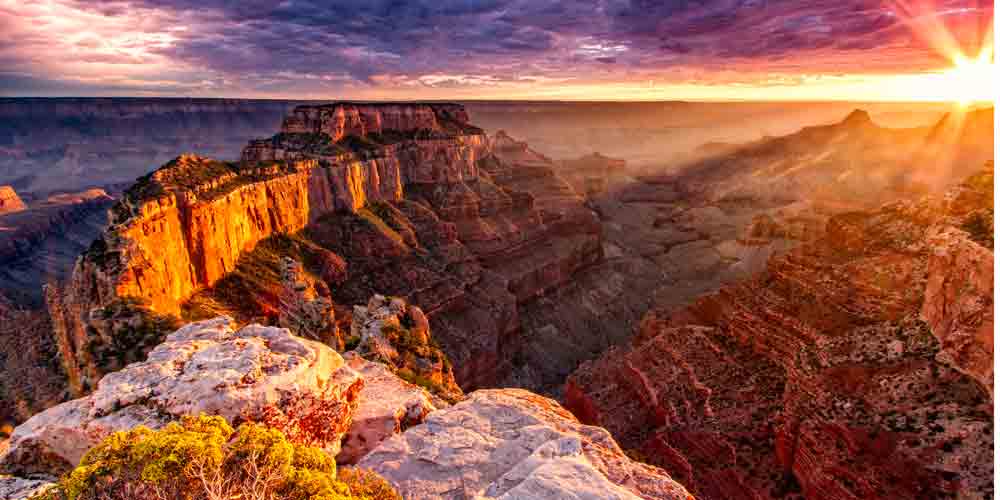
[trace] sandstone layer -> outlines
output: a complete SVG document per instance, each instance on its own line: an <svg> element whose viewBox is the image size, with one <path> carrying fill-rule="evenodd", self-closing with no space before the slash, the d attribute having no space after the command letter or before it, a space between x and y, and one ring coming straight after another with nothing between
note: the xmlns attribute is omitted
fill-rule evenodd
<svg viewBox="0 0 1000 500"><path fill-rule="evenodd" d="M336 352L322 344L293 336L285 329L251 325L235 331L231 318L221 318L189 324L167 336L165 342L153 349L146 361L135 363L102 378L95 391L87 397L64 403L37 414L14 430L7 451L0 460L0 466L5 472L56 474L75 466L86 451L112 433L142 425L157 429L184 415L210 414L223 416L232 423L258 421L283 430L289 438L337 453L359 403L358 396L364 384L363 379Z"/></svg>
<svg viewBox="0 0 1000 500"><path fill-rule="evenodd" d="M464 401L450 408L435 412L422 424L390 438L361 460L359 466L371 468L390 481L406 499L521 498L694 499L687 491L659 469L635 462L626 457L606 430L581 424L554 401L522 390L477 390Z"/></svg>
<svg viewBox="0 0 1000 500"><path fill-rule="evenodd" d="M765 273L701 298L685 309L664 309L648 315L630 347L611 350L599 359L583 365L566 383L566 405L585 423L605 426L632 453L664 468L700 498L924 498L993 496L992 337L981 332L992 327L992 251L974 239L970 217L992 208L992 164L946 197L893 203L876 210L832 216L821 237L769 262Z"/></svg>

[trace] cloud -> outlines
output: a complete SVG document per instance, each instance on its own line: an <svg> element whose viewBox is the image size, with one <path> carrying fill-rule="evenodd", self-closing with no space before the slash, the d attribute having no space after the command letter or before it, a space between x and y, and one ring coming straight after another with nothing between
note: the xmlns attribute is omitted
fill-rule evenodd
<svg viewBox="0 0 1000 500"><path fill-rule="evenodd" d="M274 91L289 95L335 91L372 92L381 87L452 86L544 85L568 79L595 82L649 81L668 82L679 74L696 75L708 85L727 81L736 73L756 74L917 72L939 66L942 58L914 34L907 18L881 0L412 0L36 0L0 0L0 29L12 35L0 45L0 65L15 73L47 81L64 80L71 86L81 81L113 88L121 82L172 81L174 85L150 86L149 91L219 92L250 95ZM940 0L920 13L962 29L992 15L992 3L980 8L970 0ZM0 94L24 92L23 84L15 88L0 80Z"/></svg>

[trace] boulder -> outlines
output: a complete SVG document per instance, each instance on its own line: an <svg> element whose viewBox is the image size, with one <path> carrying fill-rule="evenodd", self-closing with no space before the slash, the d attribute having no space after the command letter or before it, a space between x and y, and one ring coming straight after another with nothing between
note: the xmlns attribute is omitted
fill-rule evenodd
<svg viewBox="0 0 1000 500"><path fill-rule="evenodd" d="M220 415L235 424L245 421L258 421L280 429L295 441L324 448L333 455L339 452L341 439L350 427L363 382L359 374L347 366L339 354L323 344L293 336L287 329L252 325L236 330L233 319L225 316L189 324L172 333L150 353L146 361L132 364L101 379L95 391L86 397L64 403L37 414L13 431L8 451L0 458L0 471L19 474L63 472L75 466L87 450L112 433L144 425L157 429L184 415L205 414Z"/></svg>
<svg viewBox="0 0 1000 500"><path fill-rule="evenodd" d="M404 497L412 500L449 498L560 499L694 499L691 495L661 469L635 462L628 458L604 429L583 425L554 401L520 389L478 390L453 407L433 413L424 423L386 440L360 461L359 466L373 469L392 483Z"/></svg>

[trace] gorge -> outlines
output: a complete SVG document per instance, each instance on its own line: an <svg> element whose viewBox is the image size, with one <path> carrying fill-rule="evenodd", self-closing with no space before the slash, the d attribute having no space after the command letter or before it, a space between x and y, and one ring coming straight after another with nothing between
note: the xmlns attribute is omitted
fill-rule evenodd
<svg viewBox="0 0 1000 500"><path fill-rule="evenodd" d="M570 490L589 484L618 498L922 498L969 494L992 495L992 188L992 108L968 113L959 125L949 116L931 126L902 129L879 127L866 112L784 136L722 146L656 173L598 153L553 160L505 131L487 132L473 124L466 107L454 103L337 103L294 106L273 137L248 141L237 162L185 153L112 195L83 197L110 212L109 224L43 294L48 311L35 311L39 329L52 336L72 400L38 415L15 430L4 464L8 472L38 471L39 447L82 428L87 437L56 453L65 469L100 435L141 423L159 426L196 407L219 413L212 397L235 401L242 382L187 361L218 349L237 367L268 366L271 354L293 360L297 376L337 373L334 394L308 384L303 404L281 384L239 373L283 407L322 411L332 425L321 444L381 473L410 498ZM168 380L218 380L218 392L188 402ZM459 473L461 442L450 442L435 429L461 433L462 422L475 422L463 439L478 443ZM248 402L249 420L275 416ZM569 474L572 480L549 482L548 470ZM490 469L489 458L499 453L503 467ZM511 432L528 424L532 431L513 438Z"/></svg>

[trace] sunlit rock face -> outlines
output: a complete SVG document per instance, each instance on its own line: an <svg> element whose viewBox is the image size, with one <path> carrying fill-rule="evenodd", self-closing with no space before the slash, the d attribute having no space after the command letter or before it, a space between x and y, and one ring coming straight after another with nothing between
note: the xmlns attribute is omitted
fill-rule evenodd
<svg viewBox="0 0 1000 500"><path fill-rule="evenodd" d="M950 496L992 496L992 338L983 332L992 329L992 253L982 232L992 235L992 218L985 224L979 217L992 209L992 165L943 197L893 203L877 209L832 216L821 237L770 261L765 273L701 298L685 309L650 312L630 347L611 350L595 361L583 364L567 381L565 403L584 423L606 426L621 444L664 468L700 498L756 498L800 494L808 498L936 498Z"/></svg>
<svg viewBox="0 0 1000 500"><path fill-rule="evenodd" d="M87 450L112 433L142 425L157 429L185 415L221 415L230 422L257 421L281 429L292 439L324 448L334 455L340 450L341 440L350 428L364 382L360 375L346 364L339 354L323 344L293 336L285 329L252 325L236 330L232 318L220 318L189 324L169 335L164 342L151 351L148 358L102 378L96 390L87 397L64 403L37 414L14 430L8 451L0 459L0 469L19 474L41 473L56 474L75 466Z"/></svg>
<svg viewBox="0 0 1000 500"><path fill-rule="evenodd" d="M0 215L21 211L27 208L14 189L10 186L0 186Z"/></svg>
<svg viewBox="0 0 1000 500"><path fill-rule="evenodd" d="M478 390L456 406L432 413L424 423L386 440L360 461L358 466L371 468L390 481L407 499L470 498L549 498L668 499L686 500L694 498L660 469L636 462L627 457L605 430L581 424L554 401L522 390Z"/></svg>

